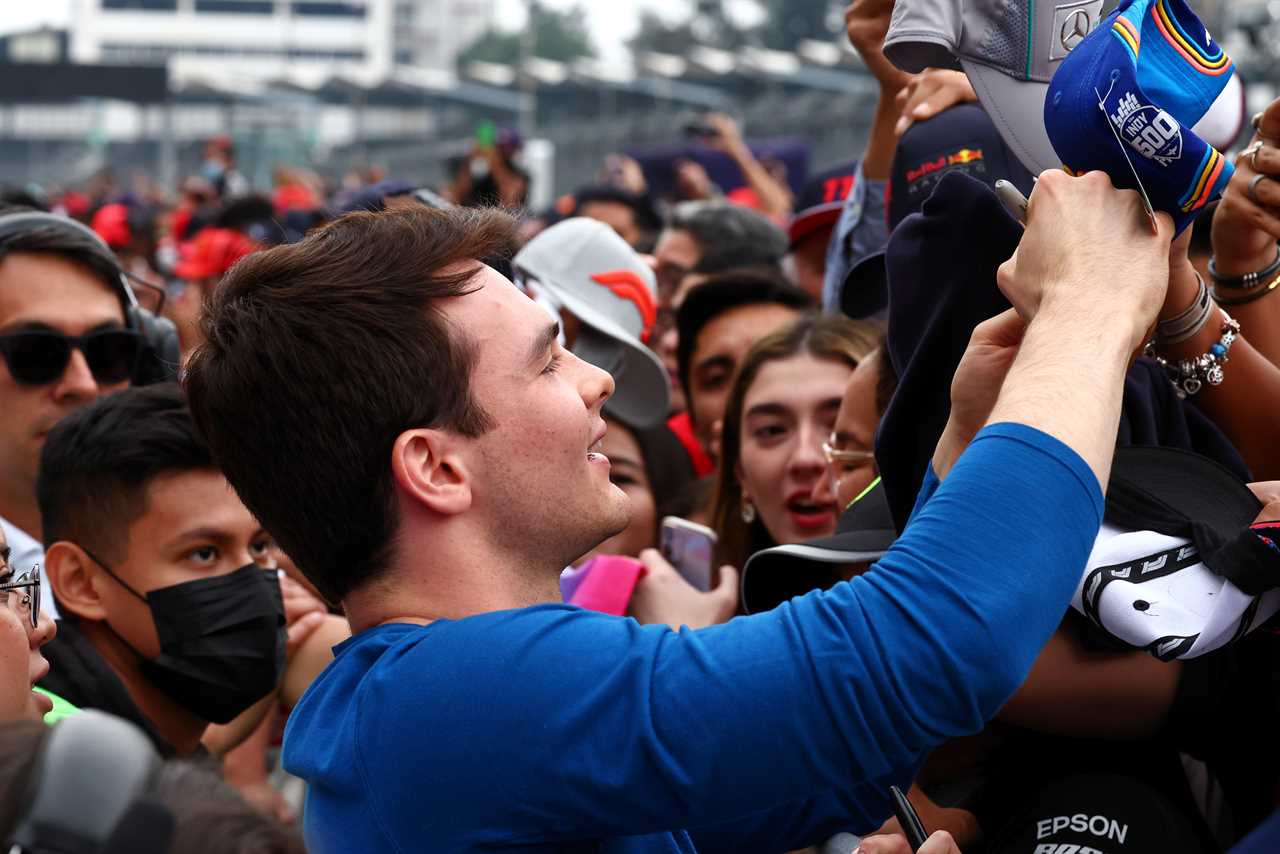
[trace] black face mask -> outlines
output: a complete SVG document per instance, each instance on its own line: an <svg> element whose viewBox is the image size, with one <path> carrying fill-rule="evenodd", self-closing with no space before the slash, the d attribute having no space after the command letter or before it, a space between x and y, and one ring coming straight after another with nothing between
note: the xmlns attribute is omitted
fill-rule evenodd
<svg viewBox="0 0 1280 854"><path fill-rule="evenodd" d="M139 594L101 561L90 555L118 583L149 605L162 652L154 660L140 655L143 675L162 692L201 719L220 724L227 723L275 689L285 664L286 638L284 609L277 572L251 563L227 575L191 581Z"/></svg>

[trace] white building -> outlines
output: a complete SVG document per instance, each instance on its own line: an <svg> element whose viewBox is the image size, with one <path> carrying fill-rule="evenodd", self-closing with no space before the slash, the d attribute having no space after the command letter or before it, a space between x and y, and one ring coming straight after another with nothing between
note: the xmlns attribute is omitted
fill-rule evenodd
<svg viewBox="0 0 1280 854"><path fill-rule="evenodd" d="M73 0L69 48L72 62L120 64L168 64L176 79L273 79L287 77L312 80L337 75L368 82L387 78L397 64L452 71L455 54L490 23L496 0Z"/></svg>
<svg viewBox="0 0 1280 854"><path fill-rule="evenodd" d="M393 0L393 61L398 65L407 65L453 71L456 54L477 38L494 20L497 0Z"/></svg>

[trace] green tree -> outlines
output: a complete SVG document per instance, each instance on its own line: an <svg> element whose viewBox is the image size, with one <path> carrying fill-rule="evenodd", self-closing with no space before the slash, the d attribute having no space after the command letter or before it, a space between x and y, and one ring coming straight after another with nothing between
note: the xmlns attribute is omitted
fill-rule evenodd
<svg viewBox="0 0 1280 854"><path fill-rule="evenodd" d="M789 51L794 50L802 40L809 39L824 41L830 40L842 27L841 13L847 4L838 0L757 0L765 14L765 20L755 31L763 45L770 48Z"/></svg>
<svg viewBox="0 0 1280 854"><path fill-rule="evenodd" d="M698 42L687 19L673 24L666 21L659 15L650 10L641 10L638 31L626 42L633 52L649 51L677 55L683 55Z"/></svg>
<svg viewBox="0 0 1280 854"><path fill-rule="evenodd" d="M690 5L690 14L671 23L651 10L641 10L637 33L627 41L631 51L652 51L684 56L691 48L701 45L724 49L735 49L746 43L747 35L728 15L721 0L698 0Z"/></svg>
<svg viewBox="0 0 1280 854"><path fill-rule="evenodd" d="M550 9L536 3L531 7L531 20L535 31L534 56L557 61L567 61L596 55L596 48L587 28L585 11L577 6L564 10ZM458 69L464 68L468 62L479 61L503 64L517 64L522 54L523 33L519 30L489 28L457 55Z"/></svg>

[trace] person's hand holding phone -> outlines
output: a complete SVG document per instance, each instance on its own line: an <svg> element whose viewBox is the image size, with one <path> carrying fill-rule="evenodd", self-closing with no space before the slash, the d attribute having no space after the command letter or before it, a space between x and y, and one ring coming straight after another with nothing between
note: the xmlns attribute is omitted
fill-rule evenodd
<svg viewBox="0 0 1280 854"><path fill-rule="evenodd" d="M637 583L631 596L629 613L641 623L650 624L664 623L678 631L683 625L696 629L728 621L737 611L739 583L738 571L729 565L720 568L718 584L708 592L701 592L688 583L680 574L657 550L647 549L638 556L647 570Z"/></svg>

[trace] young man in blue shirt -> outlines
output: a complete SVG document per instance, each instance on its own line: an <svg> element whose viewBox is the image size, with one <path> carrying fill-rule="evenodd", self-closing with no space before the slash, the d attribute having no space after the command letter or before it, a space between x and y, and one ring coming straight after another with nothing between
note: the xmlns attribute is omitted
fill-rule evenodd
<svg viewBox="0 0 1280 854"><path fill-rule="evenodd" d="M695 632L647 626L558 604L559 569L628 522L624 495L609 483L607 459L595 451L612 379L561 348L544 313L486 264L511 240L511 221L494 211L404 211L348 216L300 243L253 255L235 268L218 291L203 322L207 344L190 363L187 383L193 411L236 491L324 595L342 601L355 633L294 710L285 739L285 766L309 782L306 836L311 851L557 851L656 852L783 851L809 845L840 830L867 831L886 818L888 784L905 784L932 745L979 729L1017 687L1067 605L1098 528L1118 420L1124 371L1164 298L1171 224L1153 236L1135 193L1116 191L1105 176L1045 173L1038 184L1020 251L1001 270L1001 285L1018 309L982 325L956 378L953 412L910 526L883 560L865 575L762 614Z"/></svg>

